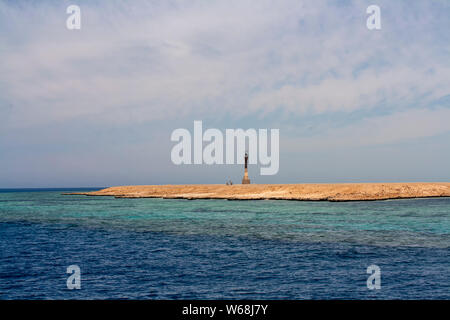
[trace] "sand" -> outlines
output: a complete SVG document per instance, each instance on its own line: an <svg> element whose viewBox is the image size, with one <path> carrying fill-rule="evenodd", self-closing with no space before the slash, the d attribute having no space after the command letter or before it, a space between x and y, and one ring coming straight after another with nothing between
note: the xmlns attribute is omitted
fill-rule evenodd
<svg viewBox="0 0 450 320"><path fill-rule="evenodd" d="M348 184L264 184L234 185L230 186L224 185L158 185L136 186L124 186L112 187L92 192L73 193L71 194L94 196L113 196L119 198L154 198L177 199L216 199L239 200L288 200L321 201L361 201L435 197L450 197L450 183L350 183Z"/></svg>

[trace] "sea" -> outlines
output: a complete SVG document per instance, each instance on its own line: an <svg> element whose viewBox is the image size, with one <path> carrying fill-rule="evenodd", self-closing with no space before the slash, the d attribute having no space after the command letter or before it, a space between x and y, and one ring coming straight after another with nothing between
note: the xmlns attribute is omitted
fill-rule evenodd
<svg viewBox="0 0 450 320"><path fill-rule="evenodd" d="M269 200L244 201L161 199L122 199L62 194L81 190L77 189L0 189L0 299L294 299L450 299L450 198L436 198L359 202L324 202ZM73 288L74 265L79 268L78 279L79 289Z"/></svg>

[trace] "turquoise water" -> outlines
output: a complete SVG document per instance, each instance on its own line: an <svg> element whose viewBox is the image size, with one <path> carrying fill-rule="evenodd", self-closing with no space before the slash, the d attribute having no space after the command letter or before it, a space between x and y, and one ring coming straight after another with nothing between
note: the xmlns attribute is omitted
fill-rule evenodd
<svg viewBox="0 0 450 320"><path fill-rule="evenodd" d="M117 199L109 197L64 196L59 192L31 192L29 193L0 193L0 222L23 221L42 223L63 223L91 227L119 228L136 231L164 232L185 235L203 234L207 235L236 236L261 239L316 242L345 242L358 244L390 246L450 247L450 199L422 199L369 202L349 202L341 203L319 202L267 201L180 200L154 199Z"/></svg>
<svg viewBox="0 0 450 320"><path fill-rule="evenodd" d="M0 236L2 252L0 258L0 290L2 298L63 298L176 298L253 298L257 299L350 298L450 298L449 276L450 256L450 199L421 199L363 202L332 202L260 201L129 199L61 195L61 191L0 192ZM65 287L65 268L75 260L83 270L91 270L91 282L81 290L71 291ZM382 290L368 291L366 268L371 264L378 264L382 270ZM113 268L105 272L115 277L113 283L99 284L107 267ZM17 279L14 271L28 265L30 275L24 268ZM43 268L47 273L44 277L36 269ZM37 288L34 292L26 288L27 284ZM92 256L92 247L98 256ZM336 284L330 288L327 283Z"/></svg>

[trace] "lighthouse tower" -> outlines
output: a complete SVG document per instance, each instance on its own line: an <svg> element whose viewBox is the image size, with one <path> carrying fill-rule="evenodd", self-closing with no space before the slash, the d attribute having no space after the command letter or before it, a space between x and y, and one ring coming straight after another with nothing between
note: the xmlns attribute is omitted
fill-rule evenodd
<svg viewBox="0 0 450 320"><path fill-rule="evenodd" d="M242 180L242 184L250 184L250 180L248 176L248 154L246 151L245 156L245 169L244 176Z"/></svg>

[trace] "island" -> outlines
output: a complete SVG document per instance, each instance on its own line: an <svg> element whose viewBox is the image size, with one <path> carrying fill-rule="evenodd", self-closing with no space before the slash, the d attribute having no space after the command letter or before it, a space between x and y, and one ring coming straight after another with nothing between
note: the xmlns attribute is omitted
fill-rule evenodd
<svg viewBox="0 0 450 320"><path fill-rule="evenodd" d="M251 184L229 185L206 184L190 185L149 185L109 187L98 191L70 193L72 195L101 196L113 196L117 198L152 198L175 199L215 199L238 200L287 200L310 201L367 201L397 199L443 197L450 197L450 183L418 183L350 183L328 184Z"/></svg>

